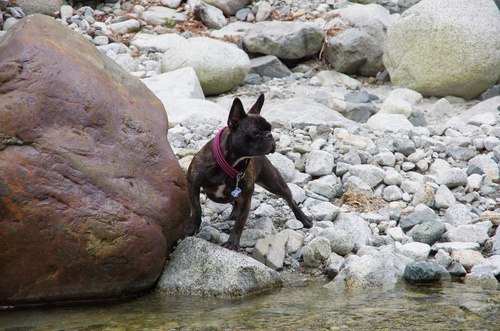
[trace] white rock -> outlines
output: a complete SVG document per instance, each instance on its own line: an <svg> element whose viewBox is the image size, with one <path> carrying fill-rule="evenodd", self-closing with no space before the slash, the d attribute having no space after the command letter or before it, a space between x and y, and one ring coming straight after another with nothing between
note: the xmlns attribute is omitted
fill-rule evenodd
<svg viewBox="0 0 500 331"><path fill-rule="evenodd" d="M308 266L313 268L318 267L325 262L331 253L331 246L329 240L323 237L317 237L310 242L305 248L304 253L304 263Z"/></svg>
<svg viewBox="0 0 500 331"><path fill-rule="evenodd" d="M489 136L485 139L484 140L484 146L487 151L492 151L496 148L494 147L500 146L500 139L494 136Z"/></svg>
<svg viewBox="0 0 500 331"><path fill-rule="evenodd" d="M247 6L251 1L252 0L204 0L204 3L205 2L216 7L220 9L224 12L224 14L228 16L232 16L239 10Z"/></svg>
<svg viewBox="0 0 500 331"><path fill-rule="evenodd" d="M439 249L435 256L436 262L445 268L447 268L451 263L453 261L449 253L441 249Z"/></svg>
<svg viewBox="0 0 500 331"><path fill-rule="evenodd" d="M462 204L455 204L447 209L445 214L444 221L445 222L450 224L456 227L461 225L465 225L471 222L471 217L468 210L466 206Z"/></svg>
<svg viewBox="0 0 500 331"><path fill-rule="evenodd" d="M403 88L397 88L393 90L392 90L386 99L387 100L389 99L402 100L409 103L410 105L414 105L421 101L424 97L419 93L411 89Z"/></svg>
<svg viewBox="0 0 500 331"><path fill-rule="evenodd" d="M389 11L380 5L376 4L358 4L350 4L345 8L339 10L339 14L342 19L356 26L363 26L367 20L371 20L374 19L382 23L386 28L392 25L397 19L400 15L391 15Z"/></svg>
<svg viewBox="0 0 500 331"><path fill-rule="evenodd" d="M326 285L326 287L335 286L335 283L341 282L347 286L352 287L381 286L386 286L397 283L403 277L405 266L412 261L410 258L394 252L382 251L378 251L361 256L352 255L347 259L344 267L337 276L332 283Z"/></svg>
<svg viewBox="0 0 500 331"><path fill-rule="evenodd" d="M320 237L324 237L328 239L331 245L331 250L335 253L343 256L349 253L353 250L354 246L352 239L348 233L344 230L332 228L327 228L319 234Z"/></svg>
<svg viewBox="0 0 500 331"><path fill-rule="evenodd" d="M262 203L254 212L254 214L258 217L269 217L273 216L276 212L275 208L270 205L266 203Z"/></svg>
<svg viewBox="0 0 500 331"><path fill-rule="evenodd" d="M483 176L478 174L473 174L469 176L468 175L467 182L468 186L473 189L478 189L482 186L483 180Z"/></svg>
<svg viewBox="0 0 500 331"><path fill-rule="evenodd" d="M310 212L313 219L319 221L333 221L338 215L340 211L340 208L336 206L329 202L322 202L320 203L315 205L310 208L309 209Z"/></svg>
<svg viewBox="0 0 500 331"><path fill-rule="evenodd" d="M373 241L373 237L371 229L368 223L361 217L354 213L340 213L337 217L334 223L334 228L345 230L349 234L352 239L355 246L355 251L361 247L367 245L372 245Z"/></svg>
<svg viewBox="0 0 500 331"><path fill-rule="evenodd" d="M481 169L485 174L486 178L487 178L494 182L498 182L499 178L499 166L497 162L496 162L490 157L486 155L478 155L469 160L468 164L469 166L473 165Z"/></svg>
<svg viewBox="0 0 500 331"><path fill-rule="evenodd" d="M174 9L179 7L182 0L161 0L161 3L165 6L169 7L170 8L174 8Z"/></svg>
<svg viewBox="0 0 500 331"><path fill-rule="evenodd" d="M312 176L317 176L330 175L332 172L334 164L334 157L330 153L323 151L315 150L310 152L307 158L305 168L306 173Z"/></svg>
<svg viewBox="0 0 500 331"><path fill-rule="evenodd" d="M166 25L170 21L177 23L179 22L183 22L188 20L188 16L185 14L177 12L177 10L160 6L153 6L148 9L142 13L142 19L151 24L160 25Z"/></svg>
<svg viewBox="0 0 500 331"><path fill-rule="evenodd" d="M141 52L165 52L172 47L180 43L185 43L186 39L176 34L168 34L156 35L145 33L139 33L130 41L130 45L137 47Z"/></svg>
<svg viewBox="0 0 500 331"><path fill-rule="evenodd" d="M283 178L287 183L292 182L295 172L295 167L293 161L288 158L285 156L279 153L273 153L266 156L277 170L278 170Z"/></svg>
<svg viewBox="0 0 500 331"><path fill-rule="evenodd" d="M410 123L405 115L399 114L377 113L369 118L365 125L369 129L385 132L386 131L395 132L399 130L407 131L413 128L413 124Z"/></svg>
<svg viewBox="0 0 500 331"><path fill-rule="evenodd" d="M108 26L109 30L113 32L115 34L123 34L136 32L140 30L140 24L138 20L134 19L130 19L125 21L111 24Z"/></svg>
<svg viewBox="0 0 500 331"><path fill-rule="evenodd" d="M240 37L244 36L247 30L252 27L253 24L249 22L236 21L236 22L231 23L218 30L213 30L210 32L211 36L218 38L231 37Z"/></svg>
<svg viewBox="0 0 500 331"><path fill-rule="evenodd" d="M250 69L250 60L245 52L241 50L235 45L210 38L200 37L194 37L186 40L186 42L177 44L165 52L162 61L162 71L166 72L178 69L184 67L193 67L196 72L205 95L219 94L227 91L241 84Z"/></svg>
<svg viewBox="0 0 500 331"><path fill-rule="evenodd" d="M393 153L389 152L382 152L380 153L379 153L374 156L374 161L381 166L386 166L393 167L396 161L396 159Z"/></svg>
<svg viewBox="0 0 500 331"><path fill-rule="evenodd" d="M453 108L448 100L444 98L441 98L433 105L428 114L432 117L441 118L451 112Z"/></svg>
<svg viewBox="0 0 500 331"><path fill-rule="evenodd" d="M73 16L73 9L71 6L67 5L63 5L60 9L60 16L61 20L66 21Z"/></svg>
<svg viewBox="0 0 500 331"><path fill-rule="evenodd" d="M388 185L399 185L402 183L403 179L403 177L396 170L392 169L387 169L386 172L383 182Z"/></svg>
<svg viewBox="0 0 500 331"><path fill-rule="evenodd" d="M492 126L496 124L499 120L497 114L493 113L485 113L483 114L478 114L473 116L468 119L467 118L467 123L470 124L480 126L484 124L487 124Z"/></svg>
<svg viewBox="0 0 500 331"><path fill-rule="evenodd" d="M475 242L481 245L483 245L489 238L488 234L485 228L479 226L468 224L463 225L459 225L458 227L451 229L443 235L447 241L454 242Z"/></svg>
<svg viewBox="0 0 500 331"><path fill-rule="evenodd" d="M467 278L490 279L496 279L500 273L500 255L495 255L483 260L476 264L475 264L471 271L471 273L466 276ZM497 284L499 283L494 283Z"/></svg>
<svg viewBox="0 0 500 331"><path fill-rule="evenodd" d="M219 29L227 25L227 20L224 15L222 11L218 8L210 5L203 2L198 2L195 6L194 4L193 12L196 18L202 22L207 28L212 29Z"/></svg>
<svg viewBox="0 0 500 331"><path fill-rule="evenodd" d="M292 196L294 200L298 203L301 203L306 200L307 197L304 189L293 183L288 183L288 185L292 193Z"/></svg>
<svg viewBox="0 0 500 331"><path fill-rule="evenodd" d="M354 165L349 167L349 171L352 175L362 179L365 182L371 187L374 187L384 180L386 174L384 170L380 168L373 165L364 164L360 165Z"/></svg>
<svg viewBox="0 0 500 331"><path fill-rule="evenodd" d="M444 185L440 185L440 186L435 193L434 202L434 206L439 209L439 208L444 209L448 208L456 204L456 199L453 193L450 191L448 187Z"/></svg>
<svg viewBox="0 0 500 331"><path fill-rule="evenodd" d="M263 116L270 122L277 122L289 127L291 126L302 129L310 125L315 125L329 123L357 124L347 119L339 113L311 99L305 99L293 98L277 103L267 102L260 114ZM304 113L304 109L308 109L308 111ZM310 112L314 114L314 116L310 116Z"/></svg>
<svg viewBox="0 0 500 331"><path fill-rule="evenodd" d="M329 199L332 199L337 196L338 193L335 185L338 183L336 176L332 175L327 175L321 177L318 179L310 181L307 185L307 189L310 191L325 197Z"/></svg>
<svg viewBox="0 0 500 331"><path fill-rule="evenodd" d="M439 173L436 182L441 185L445 185L449 188L453 188L459 186L465 186L467 183L467 175L465 169L455 169L455 168L448 170L449 171Z"/></svg>
<svg viewBox="0 0 500 331"><path fill-rule="evenodd" d="M197 99L204 100L205 98L204 94L195 71L192 67L188 67L161 74L148 78L142 79L142 82L161 100L165 107L169 107L170 103L178 99ZM168 114L170 119L175 116L169 112Z"/></svg>
<svg viewBox="0 0 500 331"><path fill-rule="evenodd" d="M291 254L295 253L303 246L304 240L304 235L301 233L290 229L286 229L282 231L287 237L286 243L285 246L285 250L287 254Z"/></svg>
<svg viewBox="0 0 500 331"><path fill-rule="evenodd" d="M260 1L259 4L257 12L255 17L257 22L264 21L268 19L271 14L273 9L270 4L266 1Z"/></svg>
<svg viewBox="0 0 500 331"><path fill-rule="evenodd" d="M411 258L415 261L425 261L429 255L431 248L428 244L417 242L412 242L410 243L404 244L402 247L401 254Z"/></svg>
<svg viewBox="0 0 500 331"><path fill-rule="evenodd" d="M290 219L292 220L288 220L285 224L285 229L298 230L303 228L303 224L299 221L295 219Z"/></svg>
<svg viewBox="0 0 500 331"><path fill-rule="evenodd" d="M93 41L96 46L100 46L109 44L109 38L106 36L96 36L93 40Z"/></svg>
<svg viewBox="0 0 500 331"><path fill-rule="evenodd" d="M317 73L315 77L319 80L320 84L324 86L346 86L353 90L361 87L361 83L357 80L350 77L346 75L333 70L327 71L321 71Z"/></svg>
<svg viewBox="0 0 500 331"><path fill-rule="evenodd" d="M395 241L402 242L405 237L406 237L401 227L393 227L395 228L390 228L386 230L387 235L388 235L395 240Z"/></svg>
<svg viewBox="0 0 500 331"><path fill-rule="evenodd" d="M168 115L170 123L182 123L183 126L188 127L198 124L206 123L207 120L219 123L225 123L229 114L229 111L210 101L197 99L175 99L168 103L164 103L164 105ZM198 111L202 108L202 112Z"/></svg>
<svg viewBox="0 0 500 331"><path fill-rule="evenodd" d="M462 250L468 250L466 249L475 250L479 250L480 246L479 244L472 242L447 242L445 243L436 243L432 246L432 250L437 251L441 249L448 253L451 253L455 251Z"/></svg>

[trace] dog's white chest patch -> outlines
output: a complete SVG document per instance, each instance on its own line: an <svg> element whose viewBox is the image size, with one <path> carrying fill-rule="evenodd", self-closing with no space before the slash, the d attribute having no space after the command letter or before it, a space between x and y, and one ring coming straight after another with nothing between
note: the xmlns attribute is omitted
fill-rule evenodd
<svg viewBox="0 0 500 331"><path fill-rule="evenodd" d="M214 194L216 196L214 197L221 198L225 198L224 191L226 187L226 185L225 184L218 186L218 187Z"/></svg>

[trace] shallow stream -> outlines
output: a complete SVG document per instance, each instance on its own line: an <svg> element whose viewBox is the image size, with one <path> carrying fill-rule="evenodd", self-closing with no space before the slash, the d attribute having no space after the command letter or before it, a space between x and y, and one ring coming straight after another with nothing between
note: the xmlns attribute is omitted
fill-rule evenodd
<svg viewBox="0 0 500 331"><path fill-rule="evenodd" d="M0 311L0 329L5 330L278 330L467 330L500 330L500 287L483 287L447 281L441 284L425 285L401 284L390 290L377 288L363 289L326 289L321 282L307 282L237 299L186 297L175 297L153 292L137 299L129 301L76 306L36 308Z"/></svg>

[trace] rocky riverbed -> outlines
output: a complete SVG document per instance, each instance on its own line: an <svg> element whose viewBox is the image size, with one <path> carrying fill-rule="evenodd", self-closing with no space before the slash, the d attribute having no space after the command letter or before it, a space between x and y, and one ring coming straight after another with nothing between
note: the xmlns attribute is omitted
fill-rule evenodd
<svg viewBox="0 0 500 331"><path fill-rule="evenodd" d="M369 1L354 5L345 1L262 1L255 3L240 1L240 8L224 7L233 1L206 1L210 6L193 1L144 0L140 1L106 1L98 4L73 1L74 7L58 3L52 12L61 22L82 35L133 75L141 79L164 103L170 122L169 141L183 169L187 169L192 156L224 125L230 104L236 96L249 106L261 92L267 99L262 113L273 125L278 151L269 157L289 184L295 199L314 222L312 229L303 229L285 202L258 187L252 201L252 211L241 239L242 251L275 270L330 277L333 287L340 283L352 286L375 286L395 283L404 277L413 283L459 277L471 282L482 281L497 287L500 273L500 209L499 176L500 144L500 87L493 84L478 93L441 94L445 90L422 88L421 93L391 84L383 62L385 33L415 1ZM217 204L203 198L204 216L199 237L218 244L226 241L232 222L227 220L231 206ZM292 23L286 29L298 29L298 40L262 57L280 27L255 31L257 24L271 21ZM332 39L349 30L365 33L367 24L381 33L368 34L371 40L350 54L348 49L356 43ZM2 7L4 30L33 9L18 0L19 7ZM204 62L215 62L219 77L214 86L194 68ZM340 54L347 58L363 58L356 63L338 62L333 54ZM189 66L184 59L198 52L202 55ZM319 47L306 49L303 42L312 45L319 37ZM200 46L198 36L208 43ZM237 44L226 50L228 42Z"/></svg>

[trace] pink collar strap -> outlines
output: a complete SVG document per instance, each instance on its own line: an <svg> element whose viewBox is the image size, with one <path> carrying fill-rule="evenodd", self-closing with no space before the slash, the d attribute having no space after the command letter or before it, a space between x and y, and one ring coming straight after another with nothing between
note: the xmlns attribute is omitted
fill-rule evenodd
<svg viewBox="0 0 500 331"><path fill-rule="evenodd" d="M227 127L227 126L220 130L213 140L212 149L213 154L217 163L222 169L229 177L234 178L236 177L241 173L235 169L227 162L222 153L220 145L220 138L223 132Z"/></svg>

